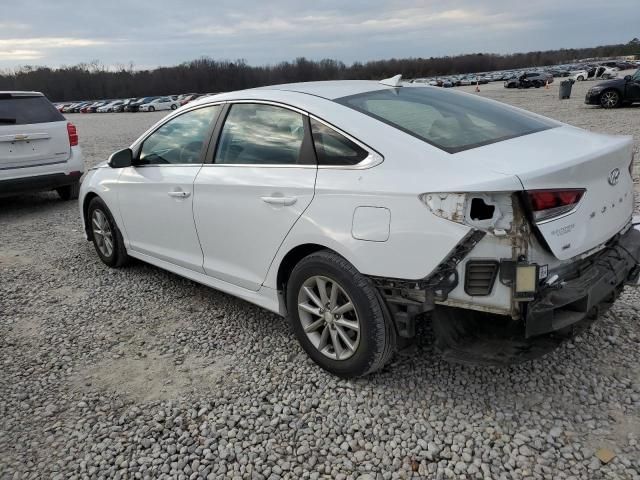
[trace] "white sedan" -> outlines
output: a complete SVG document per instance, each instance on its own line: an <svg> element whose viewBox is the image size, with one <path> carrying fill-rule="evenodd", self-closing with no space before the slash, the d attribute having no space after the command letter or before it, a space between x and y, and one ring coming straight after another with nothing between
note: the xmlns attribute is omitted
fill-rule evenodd
<svg viewBox="0 0 640 480"><path fill-rule="evenodd" d="M162 119L135 142L89 172L82 185L79 205L86 233L104 264L120 268L131 256L287 316L303 349L316 363L334 374L353 378L379 369L416 335L416 322L433 321L436 345L447 359L484 364L505 364L545 354L561 339L588 323L617 297L625 284L637 281L639 273L640 232L633 227L632 138L596 134L474 95L426 86L405 86L396 78L383 81L339 81L283 85L221 94L200 99Z"/></svg>
<svg viewBox="0 0 640 480"><path fill-rule="evenodd" d="M178 101L174 100L169 97L160 97L145 103L141 104L139 110L151 112L159 110L176 110L180 106Z"/></svg>

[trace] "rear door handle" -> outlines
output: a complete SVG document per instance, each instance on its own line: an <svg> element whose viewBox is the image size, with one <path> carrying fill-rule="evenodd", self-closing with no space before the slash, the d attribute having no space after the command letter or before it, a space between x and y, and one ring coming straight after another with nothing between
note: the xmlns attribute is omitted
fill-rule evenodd
<svg viewBox="0 0 640 480"><path fill-rule="evenodd" d="M296 197L272 196L261 197L261 200L269 204L281 206L290 206L298 202Z"/></svg>
<svg viewBox="0 0 640 480"><path fill-rule="evenodd" d="M175 198L185 198L189 197L191 193L185 191L179 190L177 191L172 191L168 192L168 195Z"/></svg>

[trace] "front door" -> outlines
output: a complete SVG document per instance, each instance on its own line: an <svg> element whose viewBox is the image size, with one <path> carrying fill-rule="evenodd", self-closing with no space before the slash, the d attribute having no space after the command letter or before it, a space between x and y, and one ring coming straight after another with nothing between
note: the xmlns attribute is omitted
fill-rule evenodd
<svg viewBox="0 0 640 480"><path fill-rule="evenodd" d="M208 106L181 114L165 123L148 136L141 145L134 166L123 169L118 182L118 199L121 215L129 242L129 249L180 266L201 272L203 257L193 220L193 183L202 165L204 154L211 136L213 127L221 106Z"/></svg>
<svg viewBox="0 0 640 480"><path fill-rule="evenodd" d="M640 67L631 78L627 81L626 86L626 96L625 94L626 99L634 101L640 101Z"/></svg>
<svg viewBox="0 0 640 480"><path fill-rule="evenodd" d="M306 115L280 106L256 103L238 103L230 106L211 163L206 163L197 176L194 187L194 213L197 229L204 255L204 270L209 275L247 289L258 290L281 243L313 198L317 167Z"/></svg>

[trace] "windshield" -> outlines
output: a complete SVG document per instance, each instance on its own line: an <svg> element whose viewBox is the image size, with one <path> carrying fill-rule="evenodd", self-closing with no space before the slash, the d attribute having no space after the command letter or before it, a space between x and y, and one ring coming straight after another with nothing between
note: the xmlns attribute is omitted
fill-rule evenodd
<svg viewBox="0 0 640 480"><path fill-rule="evenodd" d="M432 87L402 87L394 89L378 90L336 99L340 103L381 121L449 153L454 153L555 127L556 124L523 112L519 112L505 106L468 95L463 95Z"/></svg>
<svg viewBox="0 0 640 480"><path fill-rule="evenodd" d="M639 81L640 81L640 68L636 70L636 71L632 77L634 80Z"/></svg>

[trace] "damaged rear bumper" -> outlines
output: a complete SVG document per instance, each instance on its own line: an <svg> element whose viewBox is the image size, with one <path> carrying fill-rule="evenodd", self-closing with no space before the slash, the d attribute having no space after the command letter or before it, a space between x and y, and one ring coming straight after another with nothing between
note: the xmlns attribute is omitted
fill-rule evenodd
<svg viewBox="0 0 640 480"><path fill-rule="evenodd" d="M618 237L601 252L590 258L588 263L575 278L566 279L555 288L550 287L540 292L535 300L527 304L525 320L525 334L527 338L564 329L587 319L595 319L599 312L609 307L615 300L626 283L637 283L640 272L639 262L640 258L640 231L638 225Z"/></svg>

